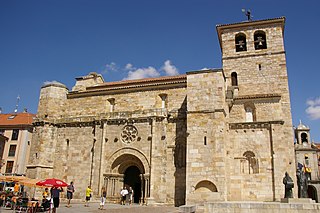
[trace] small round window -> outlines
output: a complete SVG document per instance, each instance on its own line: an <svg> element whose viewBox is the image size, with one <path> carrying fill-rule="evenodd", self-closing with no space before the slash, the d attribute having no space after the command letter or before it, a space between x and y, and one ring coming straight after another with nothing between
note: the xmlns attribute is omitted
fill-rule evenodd
<svg viewBox="0 0 320 213"><path fill-rule="evenodd" d="M138 131L137 130L134 126L130 125L126 125L123 129L121 133L121 138L123 143L125 143L129 144L133 142L137 139L138 135Z"/></svg>

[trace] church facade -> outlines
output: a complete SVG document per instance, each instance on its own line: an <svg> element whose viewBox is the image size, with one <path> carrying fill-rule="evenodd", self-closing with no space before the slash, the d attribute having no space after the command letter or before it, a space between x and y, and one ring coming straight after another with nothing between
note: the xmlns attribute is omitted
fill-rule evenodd
<svg viewBox="0 0 320 213"><path fill-rule="evenodd" d="M134 203L161 203L178 205L215 201L279 201L284 195L283 177L286 171L295 179L295 157L287 71L284 44L284 31L285 17L221 25L216 26L222 53L222 68L187 72L183 75L175 76L113 82L105 82L100 74L90 72L87 76L77 77L75 85L70 92L65 85L57 83L48 84L41 87L37 116L34 122L34 132L29 163L26 176L40 179L50 177L60 178L68 182L74 181L76 187L75 198L83 199L86 187L91 186L95 196L99 196L101 187L107 187L107 200L112 201L118 200L120 191L123 186L134 188Z"/></svg>

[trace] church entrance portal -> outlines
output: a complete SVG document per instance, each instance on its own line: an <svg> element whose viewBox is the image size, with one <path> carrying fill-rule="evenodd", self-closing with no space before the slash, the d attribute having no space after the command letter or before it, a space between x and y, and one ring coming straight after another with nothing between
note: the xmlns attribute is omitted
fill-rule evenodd
<svg viewBox="0 0 320 213"><path fill-rule="evenodd" d="M125 170L124 177L124 184L128 190L131 186L134 192L133 201L135 203L139 203L140 200L142 196L141 189L141 176L140 178L141 173L138 167L134 166L130 166Z"/></svg>
<svg viewBox="0 0 320 213"><path fill-rule="evenodd" d="M150 183L149 179L150 179L149 171L146 172L145 168L149 168L149 165L145 157L141 153L133 151L131 148L126 150L122 150L115 154L113 158L111 158L111 168L110 173L105 174L105 184L108 190L107 195L107 199L111 201L117 201L119 197L119 193L124 185L128 190L131 186L134 192L133 201L135 203L145 203L146 198L150 197ZM135 152L133 153L125 153L127 152Z"/></svg>

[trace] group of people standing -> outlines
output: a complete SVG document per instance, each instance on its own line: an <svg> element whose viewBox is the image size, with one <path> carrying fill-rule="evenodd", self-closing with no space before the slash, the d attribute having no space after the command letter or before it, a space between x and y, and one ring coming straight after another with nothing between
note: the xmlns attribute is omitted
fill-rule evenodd
<svg viewBox="0 0 320 213"><path fill-rule="evenodd" d="M52 197L52 205L53 203L52 213L56 213L56 209L59 207L60 203L60 193L64 191L62 187L52 187L50 191L50 194L48 188L45 188L45 190L42 195L43 195L43 203L46 199L48 202L50 208L50 201ZM131 205L133 201L133 198L134 192L131 186L128 190L127 187L123 187L120 193L121 195L121 204L123 205L127 204ZM73 199L73 195L75 191L74 183L70 181L70 183L67 187L67 203L66 207L71 207L71 199ZM107 192L105 187L102 187L101 192L100 202L100 206L99 209L103 210L105 205L106 201ZM91 186L86 187L85 197L86 195L85 202L85 207L89 207L89 202L91 199L92 195L92 191Z"/></svg>
<svg viewBox="0 0 320 213"><path fill-rule="evenodd" d="M128 191L127 187L123 187L121 191L120 190L121 200L121 205L125 205L127 202L130 206L132 204L133 200L134 190L133 192L132 186L131 188L130 186Z"/></svg>
<svg viewBox="0 0 320 213"><path fill-rule="evenodd" d="M51 201L52 198L52 205L53 203L52 209L52 213L56 213L56 209L59 207L60 203L60 193L64 191L62 187L52 187L49 194L49 188L45 188L44 192L42 194L43 198L42 203L46 211L47 208L50 209ZM71 182L67 187L67 206L65 207L71 207L70 203L72 198L73 198L73 194L75 190L74 187L73 182Z"/></svg>

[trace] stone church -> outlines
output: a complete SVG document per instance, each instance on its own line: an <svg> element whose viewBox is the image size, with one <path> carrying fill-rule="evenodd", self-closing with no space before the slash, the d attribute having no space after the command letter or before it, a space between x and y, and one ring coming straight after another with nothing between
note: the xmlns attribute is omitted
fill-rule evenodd
<svg viewBox="0 0 320 213"><path fill-rule="evenodd" d="M124 186L134 188L134 203L159 203L177 205L200 203L206 201L277 201L284 197L284 188L282 180L286 171L295 181L295 163L294 140L290 103L284 39L285 17L218 25L216 27L222 54L222 68L186 72L186 74L175 76L113 82L105 82L101 74L93 73L76 78L75 86L70 91L65 85L58 83L47 84L41 87L37 116L34 122L34 132L30 157L27 168L27 176L33 178L57 177L67 182L74 181L76 189L75 198L84 199L86 186L91 185L95 197L99 196L101 187L107 187L107 200L118 201L120 189Z"/></svg>

